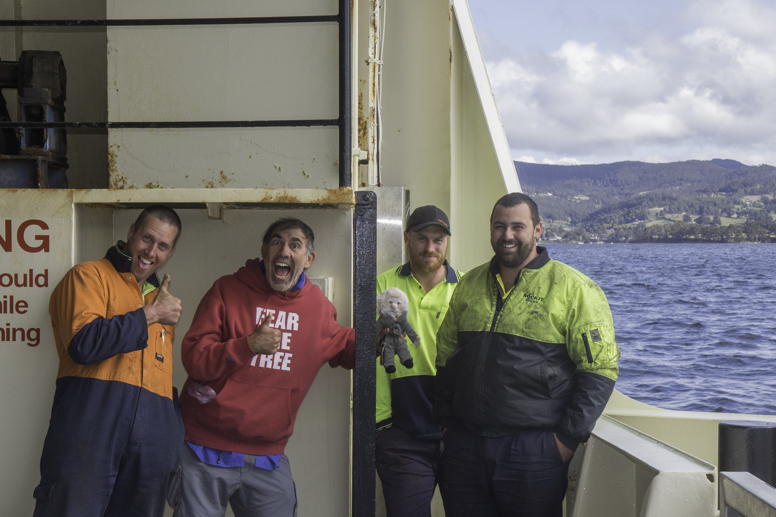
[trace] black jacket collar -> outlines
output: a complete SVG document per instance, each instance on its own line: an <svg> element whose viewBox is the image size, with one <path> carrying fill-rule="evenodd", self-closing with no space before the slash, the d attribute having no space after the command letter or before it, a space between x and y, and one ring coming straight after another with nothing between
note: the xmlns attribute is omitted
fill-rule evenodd
<svg viewBox="0 0 776 517"><path fill-rule="evenodd" d="M545 247L537 246L538 256L526 265L523 269L539 269L550 261L549 255L547 250ZM490 262L490 270L494 276L500 272L500 264L497 256L494 255Z"/></svg>

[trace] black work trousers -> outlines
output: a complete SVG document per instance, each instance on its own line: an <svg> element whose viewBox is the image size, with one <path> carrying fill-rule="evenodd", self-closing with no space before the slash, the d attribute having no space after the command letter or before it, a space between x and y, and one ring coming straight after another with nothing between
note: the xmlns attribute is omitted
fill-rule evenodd
<svg viewBox="0 0 776 517"><path fill-rule="evenodd" d="M440 486L446 517L561 517L563 501L568 481L568 463L563 463L551 430L540 429L530 430L513 435L493 438L478 436L461 424L455 424L447 429L444 436L444 449Z"/></svg>
<svg viewBox="0 0 776 517"><path fill-rule="evenodd" d="M394 425L394 426L378 431L376 438L376 466L382 485L388 517L431 517L430 505L438 480L438 462L441 451L441 439L428 440L420 439Z"/></svg>

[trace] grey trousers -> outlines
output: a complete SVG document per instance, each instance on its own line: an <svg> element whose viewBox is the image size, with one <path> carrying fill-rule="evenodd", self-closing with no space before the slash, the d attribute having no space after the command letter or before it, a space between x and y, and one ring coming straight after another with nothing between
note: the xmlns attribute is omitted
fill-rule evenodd
<svg viewBox="0 0 776 517"><path fill-rule="evenodd" d="M270 471L253 466L255 457L246 454L245 466L227 468L203 463L185 442L183 444L181 454L181 465L171 481L168 492L168 502L175 509L174 517L221 517L225 514L227 501L231 506L236 517L296 517L297 502L294 484L288 458L283 454L277 469Z"/></svg>

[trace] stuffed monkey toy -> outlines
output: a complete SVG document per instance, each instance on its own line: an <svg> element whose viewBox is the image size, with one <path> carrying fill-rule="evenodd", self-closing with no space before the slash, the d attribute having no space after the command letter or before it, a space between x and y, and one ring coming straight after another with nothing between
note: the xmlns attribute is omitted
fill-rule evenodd
<svg viewBox="0 0 776 517"><path fill-rule="evenodd" d="M402 333L408 336L417 348L420 344L420 338L407 320L408 306L408 296L401 290L395 287L387 289L377 297L379 315L376 324L378 334L383 328L390 328L390 332L384 336L381 363L388 374L396 372L395 355L399 356L400 363L408 369L413 367L413 361Z"/></svg>

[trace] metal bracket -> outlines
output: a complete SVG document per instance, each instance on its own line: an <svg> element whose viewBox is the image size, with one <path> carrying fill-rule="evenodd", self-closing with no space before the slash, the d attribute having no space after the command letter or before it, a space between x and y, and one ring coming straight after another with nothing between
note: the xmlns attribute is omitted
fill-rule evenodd
<svg viewBox="0 0 776 517"><path fill-rule="evenodd" d="M224 204L222 203L206 203L206 207L207 215L209 219L222 220L223 216L223 212Z"/></svg>

